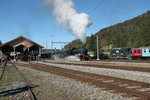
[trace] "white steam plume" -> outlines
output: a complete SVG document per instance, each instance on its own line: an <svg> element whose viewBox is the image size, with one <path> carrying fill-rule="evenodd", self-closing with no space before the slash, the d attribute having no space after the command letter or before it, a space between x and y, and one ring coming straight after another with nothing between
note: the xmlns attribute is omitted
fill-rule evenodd
<svg viewBox="0 0 150 100"><path fill-rule="evenodd" d="M45 0L45 3L51 5L53 8L53 13L55 17L56 15L56 19L58 23L59 24L60 24L66 27L70 31L78 38L84 43L86 42L86 34L85 36L86 29L88 26L92 24L92 23L89 17L86 13L80 13L80 14L75 10L73 2L70 0Z"/></svg>

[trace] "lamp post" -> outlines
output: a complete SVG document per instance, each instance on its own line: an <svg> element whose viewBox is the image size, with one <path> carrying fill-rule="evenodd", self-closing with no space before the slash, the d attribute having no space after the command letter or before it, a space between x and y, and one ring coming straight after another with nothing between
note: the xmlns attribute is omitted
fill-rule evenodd
<svg viewBox="0 0 150 100"><path fill-rule="evenodd" d="M97 34L97 60L101 60L99 58L99 46L98 39L99 39Z"/></svg>

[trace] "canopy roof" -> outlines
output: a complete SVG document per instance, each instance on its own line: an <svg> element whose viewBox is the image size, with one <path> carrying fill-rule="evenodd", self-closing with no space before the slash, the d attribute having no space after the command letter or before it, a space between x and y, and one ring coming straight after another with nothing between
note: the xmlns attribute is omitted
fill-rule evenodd
<svg viewBox="0 0 150 100"><path fill-rule="evenodd" d="M15 39L7 42L1 45L0 46L1 47L6 46L4 45L9 45L13 47L17 47L21 45L22 45L29 48L33 46L34 45L40 48L44 48L44 47L36 43L35 42L28 39L22 36L18 37Z"/></svg>

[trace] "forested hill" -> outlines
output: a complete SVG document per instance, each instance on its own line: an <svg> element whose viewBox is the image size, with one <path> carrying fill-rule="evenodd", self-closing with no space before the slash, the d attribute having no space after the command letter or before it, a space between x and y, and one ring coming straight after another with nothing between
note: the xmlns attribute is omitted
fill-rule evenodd
<svg viewBox="0 0 150 100"><path fill-rule="evenodd" d="M114 47L133 47L131 48L141 47L150 46L150 11L149 11L144 14L134 18L130 20L125 21L125 22L114 25L100 30L100 31L89 37L87 37L86 47L90 50L95 50L96 48L96 35L100 36L99 37L99 43L100 47L104 47L110 45L110 44ZM75 40L65 46L65 48L78 47L82 46L83 45L79 40Z"/></svg>

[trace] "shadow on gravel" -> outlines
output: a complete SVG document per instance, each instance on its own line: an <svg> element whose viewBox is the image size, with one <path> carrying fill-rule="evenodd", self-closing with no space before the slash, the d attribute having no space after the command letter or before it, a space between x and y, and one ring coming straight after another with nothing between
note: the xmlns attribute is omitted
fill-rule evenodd
<svg viewBox="0 0 150 100"><path fill-rule="evenodd" d="M27 91L28 91L30 87L30 89L37 87L39 86L37 85L35 86L27 86L15 89L8 90L0 92L0 97L3 97L17 94L22 92Z"/></svg>

